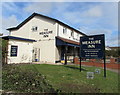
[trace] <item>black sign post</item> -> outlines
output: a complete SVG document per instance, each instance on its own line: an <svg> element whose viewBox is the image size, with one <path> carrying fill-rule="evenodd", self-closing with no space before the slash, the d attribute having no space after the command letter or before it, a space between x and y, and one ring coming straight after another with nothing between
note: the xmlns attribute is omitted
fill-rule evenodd
<svg viewBox="0 0 120 95"><path fill-rule="evenodd" d="M106 77L106 62L105 49L105 36L104 38L103 41L104 39L103 43L104 51L103 49L104 54L104 58L103 56L104 62L104 77Z"/></svg>
<svg viewBox="0 0 120 95"><path fill-rule="evenodd" d="M86 36L80 37L80 72L81 70L81 58L92 59L104 59L104 77L106 77L106 70L105 55L105 38L104 34L100 34L102 35L98 35Z"/></svg>
<svg viewBox="0 0 120 95"><path fill-rule="evenodd" d="M81 71L81 56L80 58L80 73Z"/></svg>

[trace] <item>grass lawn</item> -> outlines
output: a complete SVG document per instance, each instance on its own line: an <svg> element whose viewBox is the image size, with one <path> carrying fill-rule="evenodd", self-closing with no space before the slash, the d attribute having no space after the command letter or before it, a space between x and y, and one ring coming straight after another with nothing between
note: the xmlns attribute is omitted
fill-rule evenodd
<svg viewBox="0 0 120 95"><path fill-rule="evenodd" d="M79 67L80 66L66 65L67 66L61 65L56 65L40 64L31 64L27 65L19 65L19 68L23 68L22 69L27 71L31 70L37 72L38 72L46 77L46 82L53 86L54 89L59 89L63 92L69 93L73 92L71 93L118 93L118 74L114 72L110 71L107 71L107 77L105 78L103 77L103 73L104 73L102 68L98 68L102 71L101 72L100 74L96 74L94 75L94 79L87 79L86 75L88 71L89 72L94 72L96 68L97 67L83 67L82 65L82 72L80 72Z"/></svg>

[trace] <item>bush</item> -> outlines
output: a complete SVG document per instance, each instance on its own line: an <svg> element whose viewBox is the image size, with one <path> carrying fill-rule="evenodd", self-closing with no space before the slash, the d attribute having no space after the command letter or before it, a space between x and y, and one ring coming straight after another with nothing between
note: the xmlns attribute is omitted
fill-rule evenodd
<svg viewBox="0 0 120 95"><path fill-rule="evenodd" d="M6 65L6 67L5 65L3 69L2 80L2 86L3 90L17 92L27 92L28 94L28 92L32 93L30 92L35 93L56 93L56 92L52 87L52 86L48 84L45 80L46 80L46 78L38 72L37 72L30 70L23 69L18 67L20 65L15 66L17 65Z"/></svg>
<svg viewBox="0 0 120 95"><path fill-rule="evenodd" d="M118 50L112 50L108 51L107 49L105 52L107 57L108 56L119 57L120 55L120 49L116 49Z"/></svg>
<svg viewBox="0 0 120 95"><path fill-rule="evenodd" d="M4 65L8 62L6 60L8 53L8 40L0 39L0 44L1 42L0 47L0 51L1 49L0 54L0 55L2 59L2 65Z"/></svg>

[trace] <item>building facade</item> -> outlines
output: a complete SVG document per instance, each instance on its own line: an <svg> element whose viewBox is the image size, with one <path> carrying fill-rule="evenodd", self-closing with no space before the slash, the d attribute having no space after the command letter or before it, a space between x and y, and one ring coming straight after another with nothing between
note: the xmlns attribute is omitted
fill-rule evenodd
<svg viewBox="0 0 120 95"><path fill-rule="evenodd" d="M28 56L31 56L30 61L31 63L31 59L32 57L32 62L36 61L46 63L55 63L65 59L67 53L67 58L68 60L72 60L74 57L79 55L79 48L80 44L79 41L81 36L85 36L85 34L67 25L60 21L43 15L35 13L34 13L16 27L10 28L6 30L9 30L9 36L20 38L29 39L29 40L32 39L32 42L29 42L29 47L27 47L28 41L27 42L23 41L19 41L17 40L16 42L19 48L20 45L24 43L24 50L21 49L22 52L26 52L25 53L27 57L28 50L29 52ZM14 45L15 38L13 42L13 40L10 40L10 44L11 43L8 49L9 53L10 53L12 47L10 46L13 45ZM14 59L15 61L15 56L14 58L8 54L8 58L12 60ZM8 62L11 63L18 63L21 61L17 62L17 60L16 61ZM16 58L20 60L22 59L19 57ZM28 61L27 61L28 63L30 62ZM23 63L25 62L24 60ZM33 41L34 40L36 41Z"/></svg>

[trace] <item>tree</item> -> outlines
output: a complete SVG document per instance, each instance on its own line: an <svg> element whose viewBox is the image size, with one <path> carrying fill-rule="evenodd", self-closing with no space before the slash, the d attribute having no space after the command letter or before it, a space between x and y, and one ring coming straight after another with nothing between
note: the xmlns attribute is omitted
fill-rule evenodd
<svg viewBox="0 0 120 95"><path fill-rule="evenodd" d="M119 57L120 55L120 49L115 49L117 50L106 50L105 52L107 57L108 56Z"/></svg>
<svg viewBox="0 0 120 95"><path fill-rule="evenodd" d="M8 40L0 39L0 40L2 44L0 46L0 50L1 50L0 54L2 57L1 56L2 60L2 63L3 65L7 63L7 59L8 49Z"/></svg>
<svg viewBox="0 0 120 95"><path fill-rule="evenodd" d="M2 32L1 34L0 32L0 36L3 36Z"/></svg>

